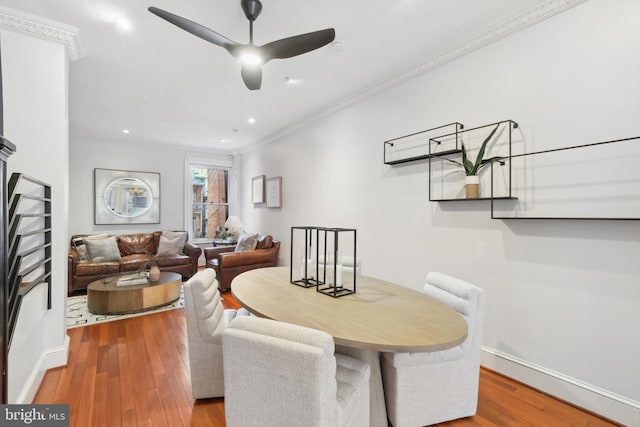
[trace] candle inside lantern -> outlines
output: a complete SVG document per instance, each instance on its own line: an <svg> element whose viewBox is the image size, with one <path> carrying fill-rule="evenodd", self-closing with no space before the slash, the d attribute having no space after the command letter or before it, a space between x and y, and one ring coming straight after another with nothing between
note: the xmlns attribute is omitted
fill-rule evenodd
<svg viewBox="0 0 640 427"><path fill-rule="evenodd" d="M343 266L341 265L335 265L336 272L335 277L335 287L342 287L343 283L342 284ZM328 265L326 272L327 276L326 279L328 286L334 286L334 265Z"/></svg>
<svg viewBox="0 0 640 427"><path fill-rule="evenodd" d="M314 279L316 276L316 262L311 259L306 259L306 260L303 258L301 266L301 273L302 279ZM306 275L305 272L305 265L306 267Z"/></svg>

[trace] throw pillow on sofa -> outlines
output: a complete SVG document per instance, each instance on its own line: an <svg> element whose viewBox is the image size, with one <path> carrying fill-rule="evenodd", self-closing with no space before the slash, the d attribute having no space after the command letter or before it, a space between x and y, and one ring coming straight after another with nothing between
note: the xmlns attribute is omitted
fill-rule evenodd
<svg viewBox="0 0 640 427"><path fill-rule="evenodd" d="M94 235L82 237L77 237L72 239L73 246L76 250L79 257L79 261L89 261L89 256L87 252L87 248L85 245L85 240L88 239L98 240L103 239L110 237L106 234L97 234L99 235Z"/></svg>
<svg viewBox="0 0 640 427"><path fill-rule="evenodd" d="M184 245L184 240L180 235L172 239L165 237L164 232L160 237L157 253L158 256L175 256L182 252Z"/></svg>
<svg viewBox="0 0 640 427"><path fill-rule="evenodd" d="M101 239L85 238L84 242L87 249L87 253L90 261L95 262L108 262L119 261L121 258L115 235Z"/></svg>
<svg viewBox="0 0 640 427"><path fill-rule="evenodd" d="M267 235L265 236L259 236L258 239L257 246L256 244L256 249L267 249L271 248L273 243L273 239L271 235Z"/></svg>
<svg viewBox="0 0 640 427"><path fill-rule="evenodd" d="M164 230L161 236L163 236L171 240L176 239L174 238L179 237L181 239L180 244L179 253L182 251L187 240L188 236L187 232L183 231L177 231L179 232L174 231Z"/></svg>
<svg viewBox="0 0 640 427"><path fill-rule="evenodd" d="M258 241L258 233L243 233L239 239L234 252L240 252L244 251L253 250L256 248Z"/></svg>
<svg viewBox="0 0 640 427"><path fill-rule="evenodd" d="M84 240L81 236L72 240L73 246L76 250L77 254L78 252L79 261L87 261L88 259L87 249L85 245L84 244Z"/></svg>

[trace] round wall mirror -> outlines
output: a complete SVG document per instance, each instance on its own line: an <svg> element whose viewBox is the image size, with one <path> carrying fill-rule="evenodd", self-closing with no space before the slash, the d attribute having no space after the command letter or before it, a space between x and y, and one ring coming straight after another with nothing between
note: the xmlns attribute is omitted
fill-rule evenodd
<svg viewBox="0 0 640 427"><path fill-rule="evenodd" d="M117 216L128 218L138 217L142 215L150 209L152 202L152 194L148 185L140 179L134 178L126 177L113 180L107 187L104 193L104 201L108 209Z"/></svg>

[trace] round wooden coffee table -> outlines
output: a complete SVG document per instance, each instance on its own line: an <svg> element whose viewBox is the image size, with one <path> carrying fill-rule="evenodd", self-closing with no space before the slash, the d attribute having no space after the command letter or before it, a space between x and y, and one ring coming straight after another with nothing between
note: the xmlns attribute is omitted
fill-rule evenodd
<svg viewBox="0 0 640 427"><path fill-rule="evenodd" d="M159 280L148 284L118 287L117 282L118 277L100 279L90 283L87 288L87 302L88 310L94 314L123 314L134 313L149 310L166 305L179 299L182 282L182 277L179 273L167 272L161 272Z"/></svg>

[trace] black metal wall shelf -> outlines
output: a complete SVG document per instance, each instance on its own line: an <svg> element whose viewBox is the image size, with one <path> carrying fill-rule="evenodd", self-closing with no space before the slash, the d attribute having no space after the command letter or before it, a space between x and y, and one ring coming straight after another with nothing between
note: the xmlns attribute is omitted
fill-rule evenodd
<svg viewBox="0 0 640 427"><path fill-rule="evenodd" d="M489 197L482 197L480 198L461 198L443 199L439 199L436 201L441 202L459 202L480 201L507 200L518 200L518 198L516 197L497 197L493 198Z"/></svg>
<svg viewBox="0 0 640 427"><path fill-rule="evenodd" d="M51 186L39 180L20 173L14 173L8 181L8 194L7 273L6 277L8 294L8 340L10 344L15 328L23 297L36 286L41 283L46 282L48 287L47 300L47 309L51 309L51 264L52 260L51 217ZM17 193L20 186L25 186L29 193ZM21 205L26 201L30 201L29 206L24 208L21 213Z"/></svg>
<svg viewBox="0 0 640 427"><path fill-rule="evenodd" d="M461 151L458 141L455 137L464 127L460 122L455 122L407 135L385 141L383 145L384 149L383 156L385 165L394 165L426 159L433 156L441 156L451 154L460 153ZM447 145L448 148L442 151L432 152L430 142L433 138L445 134L454 136L452 143Z"/></svg>
<svg viewBox="0 0 640 427"><path fill-rule="evenodd" d="M496 213L497 209L496 204L502 199L498 197L491 197L491 218L505 220L579 220L602 221L635 221L640 220L640 184L640 174L637 165L640 160L640 136L571 146L514 155L508 160L512 162L521 159L537 158L549 154L569 151L605 149L609 148L608 152L595 152L590 160L587 156L579 157L576 161L580 170L587 170L591 172L592 169L587 167L589 161L596 163L608 161L612 163L609 169L617 174L609 181L617 188L626 184L636 191L631 194L617 194L617 198L625 201L627 206L635 200L635 215L606 216L602 215L587 216L559 215L530 215L512 216ZM611 198L612 188L608 188L607 194L596 194L593 198L601 200L608 200L607 208L611 208ZM561 161L556 160L555 167L562 167L565 172L570 162L566 159ZM597 175L599 183L604 183L607 177L605 170L599 170ZM595 207L584 204L579 204L582 212L593 212ZM566 185L574 194L576 190L575 181ZM620 174L624 171L631 171L632 176L621 177ZM591 191L594 186L586 182L580 182ZM556 174L554 184L559 187L564 184L556 179L559 174ZM531 202L539 202L533 196ZM545 169L550 169L550 165L545 165ZM567 172L561 176L571 175ZM493 179L492 181L492 196L493 194ZM520 200L527 201L522 196ZM628 165L621 165L625 161ZM570 197L565 196L569 202ZM616 144L616 149L612 148ZM609 159L604 159L605 155Z"/></svg>
<svg viewBox="0 0 640 427"><path fill-rule="evenodd" d="M435 194L434 188L436 179L433 162L437 160L440 166L438 183L443 187L449 186L453 188L462 189L459 183L448 185L450 184L444 182L444 177L453 171L445 171L443 164L446 164L446 156L461 153L461 149L450 153L443 152L436 156L429 152L429 201L445 202L458 201L472 201L497 199L506 200L514 200L518 198L512 195L511 188L511 163L507 161L512 158L512 152L513 130L519 128L518 123L510 119L501 121L434 137L430 139L429 148L441 146L447 143L453 139L456 141L456 148L458 143L462 144L464 135L479 135L484 139L491 131L496 126L500 134L494 135L494 140L488 144L489 148L495 140L497 136L502 137L502 133L506 130L508 135L501 139L503 148L500 153L493 153L492 157L499 155L500 158L491 162L491 182L493 182L493 176L494 172L493 167L496 163L503 167L507 168L505 173L503 174L507 182L504 193L497 196L493 196L493 183L491 189L491 197L487 196L476 198L452 197L442 189L439 194ZM465 142L465 146L469 151L469 146ZM472 147L471 151L480 147Z"/></svg>

